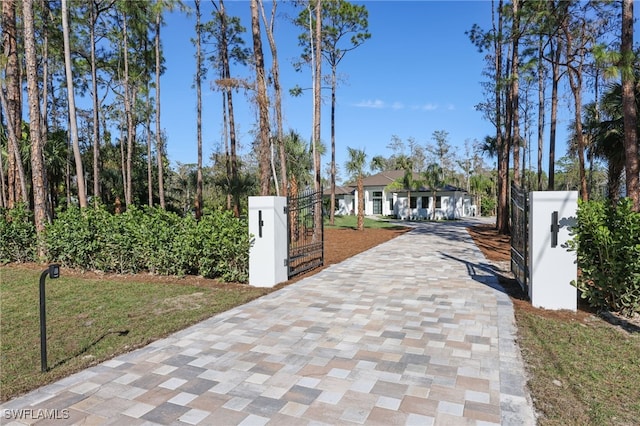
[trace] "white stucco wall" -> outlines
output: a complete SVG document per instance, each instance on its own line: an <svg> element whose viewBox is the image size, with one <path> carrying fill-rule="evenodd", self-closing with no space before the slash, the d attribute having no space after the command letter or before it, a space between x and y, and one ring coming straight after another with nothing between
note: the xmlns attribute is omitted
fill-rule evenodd
<svg viewBox="0 0 640 426"><path fill-rule="evenodd" d="M406 219L410 217L417 218L431 219L433 214L434 207L435 209L435 220L461 218L469 215L470 208L465 210L464 206L465 202L465 196L463 192L440 192L436 193L436 197L441 197L441 207L435 208L435 202L434 198L431 192L427 193L421 192L412 192L410 197L417 197L416 208L410 209L406 193L397 194L397 200L393 214L401 218ZM428 202L426 206L422 204L423 197L428 197Z"/></svg>
<svg viewBox="0 0 640 426"><path fill-rule="evenodd" d="M578 191L534 191L530 193L529 228L529 295L533 306L548 309L566 309L574 311L577 309L577 289L570 284L572 280L577 280L576 253L567 251L566 242L571 238L569 229L577 223L577 207ZM553 212L557 212L559 230L557 236L557 245L552 247L551 221Z"/></svg>
<svg viewBox="0 0 640 426"><path fill-rule="evenodd" d="M373 192L382 192L382 215L394 215L402 219L415 218L419 218L430 219L435 205L435 201L431 192L427 193L423 192L412 192L411 197L417 197L416 208L410 209L407 199L407 193L386 192L384 187L365 187L365 215L373 215ZM436 197L441 197L441 207L435 210L435 216L437 220L446 219L460 218L472 215L471 202L471 197L463 192L449 192L437 192ZM355 198L354 207L354 213L357 213L358 196L356 190L353 197ZM422 205L423 197L428 197L427 205ZM392 206L389 205L391 200Z"/></svg>

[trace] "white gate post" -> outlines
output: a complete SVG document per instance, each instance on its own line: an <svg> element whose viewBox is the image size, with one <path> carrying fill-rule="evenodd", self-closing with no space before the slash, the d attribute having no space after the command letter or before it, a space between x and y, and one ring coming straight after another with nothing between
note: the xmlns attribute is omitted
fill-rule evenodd
<svg viewBox="0 0 640 426"><path fill-rule="evenodd" d="M249 232L252 242L249 255L249 285L257 287L271 287L288 280L287 256L287 216L286 211L287 201L286 197L264 196L249 197Z"/></svg>
<svg viewBox="0 0 640 426"><path fill-rule="evenodd" d="M577 203L578 195L577 191L532 191L530 195L529 220L529 296L533 306L548 309L565 309L575 311L577 307L577 289L569 283L577 278L577 272L576 253L567 251L566 244L570 238L569 229L577 224Z"/></svg>

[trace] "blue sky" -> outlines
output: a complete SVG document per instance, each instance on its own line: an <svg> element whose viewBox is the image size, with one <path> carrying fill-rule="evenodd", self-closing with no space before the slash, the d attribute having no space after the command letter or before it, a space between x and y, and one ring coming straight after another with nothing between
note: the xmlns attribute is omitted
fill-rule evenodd
<svg viewBox="0 0 640 426"><path fill-rule="evenodd" d="M471 43L465 33L475 23L488 30L491 23L491 2L487 0L467 1L363 1L369 12L369 31L373 36L357 49L348 53L340 64L338 72L346 79L337 89L336 130L337 164L343 170L348 146L365 150L369 159L376 155L390 156L392 152L386 148L394 134L402 139L413 138L422 145L432 142L432 132L444 130L449 133L449 143L461 154L465 141L481 140L495 131L473 107L485 98L481 86L484 58ZM194 35L195 17L175 12L166 17L167 25L161 30L167 70L161 81L162 111L161 120L168 137L168 155L171 162L196 163L196 100L193 79L195 67L195 48L190 40ZM286 91L283 101L285 129L295 129L307 140L311 132L312 100L310 91L299 98L292 98L287 91L293 86L310 87L311 73L307 68L296 74L291 64L301 54L296 40L300 30L289 23L286 18L277 22L276 35L283 87ZM205 164L210 163L209 156L221 142L221 94L210 89L212 74L203 86L203 133ZM241 92L235 96L236 120L239 126L238 135L243 151L247 152L253 139L251 131L258 119L248 97ZM224 2L230 15L239 16L243 25L250 31L250 8L247 0L228 1ZM330 146L330 101L327 89L322 112L322 140ZM556 158L564 155L566 122L561 122ZM289 3L279 5L279 14L291 16L298 14ZM210 2L203 2L203 19L209 20L211 8ZM265 37L263 44L269 67L268 45ZM252 47L249 31L246 36L246 47ZM323 170L330 160L327 154L323 159ZM349 177L343 171L340 176L344 181ZM246 76L249 70L237 70Z"/></svg>

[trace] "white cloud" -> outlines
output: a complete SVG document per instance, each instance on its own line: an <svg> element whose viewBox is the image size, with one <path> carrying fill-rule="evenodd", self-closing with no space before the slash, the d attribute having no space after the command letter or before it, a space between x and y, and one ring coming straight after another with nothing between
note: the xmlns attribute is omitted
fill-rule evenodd
<svg viewBox="0 0 640 426"><path fill-rule="evenodd" d="M385 107L385 103L382 101L378 99L374 100L367 100L359 101L361 102L355 104L356 107L373 108L379 109Z"/></svg>
<svg viewBox="0 0 640 426"><path fill-rule="evenodd" d="M404 109L404 104L400 102L397 101L393 103L392 108L392 109L397 110Z"/></svg>
<svg viewBox="0 0 640 426"><path fill-rule="evenodd" d="M447 110L452 111L456 109L455 106L456 105L450 104L447 105Z"/></svg>
<svg viewBox="0 0 640 426"><path fill-rule="evenodd" d="M432 111L438 109L438 105L437 104L433 104L430 103L426 104L425 104L420 107L423 110L428 111Z"/></svg>

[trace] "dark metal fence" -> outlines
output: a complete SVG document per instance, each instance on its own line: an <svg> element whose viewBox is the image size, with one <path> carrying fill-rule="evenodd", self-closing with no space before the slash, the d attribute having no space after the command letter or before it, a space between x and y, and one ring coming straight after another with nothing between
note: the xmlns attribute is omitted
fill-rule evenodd
<svg viewBox="0 0 640 426"><path fill-rule="evenodd" d="M289 278L323 265L324 261L324 231L323 224L322 191L307 190L287 197L288 207L288 273Z"/></svg>
<svg viewBox="0 0 640 426"><path fill-rule="evenodd" d="M511 270L524 292L528 292L528 253L529 223L528 213L529 205L528 194L525 190L512 183L511 188L510 208L511 218Z"/></svg>

